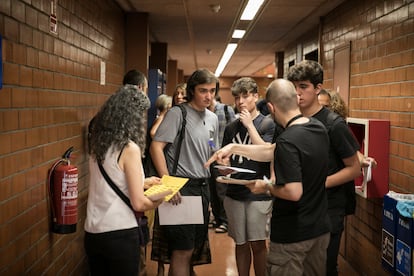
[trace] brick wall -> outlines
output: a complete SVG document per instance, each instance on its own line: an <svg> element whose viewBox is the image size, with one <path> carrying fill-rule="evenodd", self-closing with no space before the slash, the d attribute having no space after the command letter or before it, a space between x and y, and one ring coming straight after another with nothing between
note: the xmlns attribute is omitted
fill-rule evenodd
<svg viewBox="0 0 414 276"><path fill-rule="evenodd" d="M380 0L354 0L346 2L327 15L323 20L320 49L322 50L319 59L323 62L324 70L324 88L333 89L334 49L351 41L350 88L349 108L351 117L383 119L390 120L391 125L389 183L389 189L400 192L414 193L414 62L414 2L407 0L384 1ZM363 199L357 195L357 210L355 215L347 217L346 232L341 251L352 266L363 275L381 275L385 274L381 266L382 199ZM297 45L309 44L309 40L318 41L318 37L303 36L301 40L290 46L285 53L286 69L290 60L296 59L296 53Z"/></svg>
<svg viewBox="0 0 414 276"><path fill-rule="evenodd" d="M85 129L89 120L108 96L113 93L121 82L124 71L124 21L122 11L110 0L58 0L58 35L49 33L50 0L0 0L0 33L3 38L2 47L4 78L3 88L0 92L0 275L7 275L68 275L83 275L87 271L83 246L83 224L85 216L88 175L85 150ZM333 88L333 49L351 40L351 74L350 107L352 117L389 119L391 123L390 164L390 190L413 193L414 120L414 2L407 0L391 1L369 0L351 1L347 2L325 17L321 39L321 57L324 62L326 88ZM75 234L64 235L52 234L49 230L49 212L46 187L48 169L70 145L75 147L73 163L79 167L79 216L78 229ZM343 251L349 262L363 274L380 275L384 273L381 268L380 259L382 199L363 199L358 197L357 214L348 218ZM317 32L312 31L299 42L306 49L312 50L318 42ZM100 60L106 63L106 85L100 85ZM285 50L286 63L295 57L297 44Z"/></svg>
<svg viewBox="0 0 414 276"><path fill-rule="evenodd" d="M49 32L50 1L42 0L0 0L0 33L3 38L3 87L0 91L0 275L79 275L86 274L87 269L83 245L83 223L85 218L86 208L88 173L85 149L85 129L89 121L107 97L114 92L121 82L124 72L124 24L123 13L111 0L59 0L57 9L58 31L56 35ZM49 231L49 211L46 186L48 169L71 146L75 146L72 163L79 167L79 177L78 224L76 233L64 235L54 234ZM100 61L106 62L106 85L100 85Z"/></svg>

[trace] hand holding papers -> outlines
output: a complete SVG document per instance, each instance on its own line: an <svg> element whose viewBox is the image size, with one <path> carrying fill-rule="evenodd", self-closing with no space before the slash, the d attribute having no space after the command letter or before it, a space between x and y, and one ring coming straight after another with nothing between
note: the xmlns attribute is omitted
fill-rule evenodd
<svg viewBox="0 0 414 276"><path fill-rule="evenodd" d="M372 175L372 162L369 161L369 165L368 166L363 168L364 182L368 182L371 181Z"/></svg>
<svg viewBox="0 0 414 276"><path fill-rule="evenodd" d="M144 192L144 196L145 195L152 200L155 201L164 197L165 197L164 201L169 201L186 183L189 179L187 178L176 177L172 176L164 175L161 179L161 184L159 185L155 185L150 188Z"/></svg>
<svg viewBox="0 0 414 276"><path fill-rule="evenodd" d="M251 184L255 182L254 180L249 180L235 179L230 177L224 176L220 176L216 178L217 183L218 182L228 184L233 184L244 185ZM243 168L233 167L229 166L217 165L214 167L222 171L221 173L226 172L227 174L242 173L255 173L255 171Z"/></svg>
<svg viewBox="0 0 414 276"><path fill-rule="evenodd" d="M168 188L168 187L161 184L157 185L155 185L151 187L144 192L144 195L148 197L150 200L155 201L164 198L168 195L172 193L172 190Z"/></svg>

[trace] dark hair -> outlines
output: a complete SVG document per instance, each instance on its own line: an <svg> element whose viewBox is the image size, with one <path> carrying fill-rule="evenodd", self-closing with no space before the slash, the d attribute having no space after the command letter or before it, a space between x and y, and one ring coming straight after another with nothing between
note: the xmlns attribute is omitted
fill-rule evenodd
<svg viewBox="0 0 414 276"><path fill-rule="evenodd" d="M123 85L129 84L134 85L145 85L146 81L146 78L144 74L138 70L132 69L126 73L123 79Z"/></svg>
<svg viewBox="0 0 414 276"><path fill-rule="evenodd" d="M287 79L293 82L296 81L310 81L314 86L315 87L319 84L323 84L323 68L318 62L310 60L303 60L303 61L297 64L290 67L287 77Z"/></svg>
<svg viewBox="0 0 414 276"><path fill-rule="evenodd" d="M146 95L135 88L137 86L129 85L122 87L106 101L94 118L90 125L89 149L90 153L96 160L100 162L104 160L106 152L113 145L115 149L121 150L124 147L131 141L135 142L140 148L142 153L144 153L145 147L146 127L146 112L150 105L150 101Z"/></svg>
<svg viewBox="0 0 414 276"><path fill-rule="evenodd" d="M256 94L258 93L258 88L257 84L253 78L247 77L242 77L233 82L233 84L231 88L232 95L234 96L238 96L241 94L245 94L249 93Z"/></svg>
<svg viewBox="0 0 414 276"><path fill-rule="evenodd" d="M261 99L261 100L257 102L256 106L260 113L266 116L266 115L270 114L270 113L267 106L267 101L265 99Z"/></svg>
<svg viewBox="0 0 414 276"><path fill-rule="evenodd" d="M202 84L208 84L215 83L216 85L216 89L218 89L219 83L219 81L217 77L210 71L206 69L198 69L190 76L187 82L187 86L186 91L188 101L191 101L194 95L195 91L195 86Z"/></svg>

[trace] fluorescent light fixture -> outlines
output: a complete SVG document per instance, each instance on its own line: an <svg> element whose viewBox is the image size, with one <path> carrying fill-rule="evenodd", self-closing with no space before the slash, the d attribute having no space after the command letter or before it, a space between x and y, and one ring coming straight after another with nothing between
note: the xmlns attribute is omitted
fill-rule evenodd
<svg viewBox="0 0 414 276"><path fill-rule="evenodd" d="M240 19L243 20L253 20L253 19L261 6L263 4L264 0L249 0L249 1L244 10L242 14Z"/></svg>
<svg viewBox="0 0 414 276"><path fill-rule="evenodd" d="M234 30L232 37L233 38L239 39L243 38L243 37L246 32L245 30L235 29L237 30Z"/></svg>
<svg viewBox="0 0 414 276"><path fill-rule="evenodd" d="M237 47L237 43L229 43L227 46L223 55L215 72L215 76L218 77L219 77L230 59Z"/></svg>

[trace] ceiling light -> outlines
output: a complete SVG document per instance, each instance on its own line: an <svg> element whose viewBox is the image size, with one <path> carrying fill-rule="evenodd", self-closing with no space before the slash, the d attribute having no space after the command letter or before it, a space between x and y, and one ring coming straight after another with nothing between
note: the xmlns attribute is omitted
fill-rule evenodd
<svg viewBox="0 0 414 276"><path fill-rule="evenodd" d="M244 10L242 14L240 19L243 20L253 20L253 19L261 6L263 4L264 0L249 0L249 1Z"/></svg>
<svg viewBox="0 0 414 276"><path fill-rule="evenodd" d="M237 47L237 44L235 43L229 43L227 46L225 51L223 55L215 72L215 76L218 77L219 77L230 59Z"/></svg>
<svg viewBox="0 0 414 276"><path fill-rule="evenodd" d="M237 29L235 30L234 31L232 37L232 38L236 38L239 39L243 38L244 35L246 31L245 30L241 30Z"/></svg>

